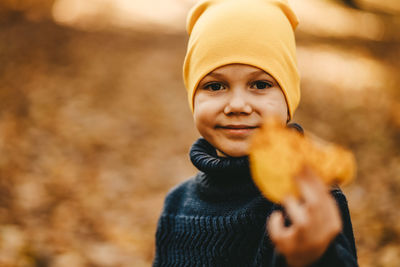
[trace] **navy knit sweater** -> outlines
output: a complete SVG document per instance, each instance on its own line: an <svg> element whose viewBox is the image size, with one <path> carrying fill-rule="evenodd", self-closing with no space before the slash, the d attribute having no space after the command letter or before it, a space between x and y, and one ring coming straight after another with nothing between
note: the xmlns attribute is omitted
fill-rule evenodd
<svg viewBox="0 0 400 267"><path fill-rule="evenodd" d="M194 143L190 152L190 156L193 163L200 171L197 175L177 186L170 191L165 200L164 208L159 220L156 235L156 253L153 266L250 266L269 266L273 267L286 266L285 259L275 249L269 238L266 229L266 222L273 211L283 209L278 205L274 204L262 196L251 179L247 157L237 158L224 158L218 157L214 147L205 140L201 138ZM346 199L340 189L334 189L330 191L336 200L342 216L343 224L343 231L334 239L321 259L311 266L327 267L357 266L356 251L351 222Z"/></svg>

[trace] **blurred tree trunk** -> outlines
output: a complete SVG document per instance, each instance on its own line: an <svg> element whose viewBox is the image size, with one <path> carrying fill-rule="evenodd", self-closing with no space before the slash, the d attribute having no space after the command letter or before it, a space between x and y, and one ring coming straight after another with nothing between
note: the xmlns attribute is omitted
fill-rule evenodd
<svg viewBox="0 0 400 267"><path fill-rule="evenodd" d="M354 0L338 0L343 3L347 6L353 8L359 9L359 7L355 2Z"/></svg>
<svg viewBox="0 0 400 267"><path fill-rule="evenodd" d="M52 8L55 0L0 0L0 19L4 21L11 17L11 18L18 14L22 14L26 18L30 20L36 20L34 21L40 20L51 19L52 15Z"/></svg>
<svg viewBox="0 0 400 267"><path fill-rule="evenodd" d="M385 16L399 16L400 14L399 9L400 11L400 1L396 0L390 0L392 1L387 0L386 2L384 1L383 0L384 4L382 6L381 0L368 1L368 3L363 1L351 0L334 0L341 3L348 7L356 9L363 10L367 12L376 13L374 14Z"/></svg>

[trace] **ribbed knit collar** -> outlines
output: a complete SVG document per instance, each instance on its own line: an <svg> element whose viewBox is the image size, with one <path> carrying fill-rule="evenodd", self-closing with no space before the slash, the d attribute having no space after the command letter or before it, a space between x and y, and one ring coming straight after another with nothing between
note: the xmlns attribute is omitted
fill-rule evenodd
<svg viewBox="0 0 400 267"><path fill-rule="evenodd" d="M221 157L217 156L216 149L208 142L204 139L200 137L192 146L190 153L190 157L192 162L201 172L197 175L196 180L197 187L201 194L208 198L214 198L217 200L232 196L253 194L258 192L251 179L249 166L248 157L241 157L237 158L233 157Z"/></svg>
<svg viewBox="0 0 400 267"><path fill-rule="evenodd" d="M196 181L201 192L205 194L223 197L233 194L245 195L252 194L259 194L259 191L254 184L251 178L248 156L240 157L220 157L218 156L215 148L207 141L203 138L199 138L192 146L190 152L190 158L194 166L201 171L196 177ZM302 133L304 132L301 126L295 123L287 124L287 127L292 128Z"/></svg>
<svg viewBox="0 0 400 267"><path fill-rule="evenodd" d="M207 141L203 138L200 138L193 144L190 153L190 157L192 162L199 170L203 172L211 175L224 176L238 176L239 174L247 176L249 175L249 164L247 156L243 157L220 157L218 156L215 148Z"/></svg>

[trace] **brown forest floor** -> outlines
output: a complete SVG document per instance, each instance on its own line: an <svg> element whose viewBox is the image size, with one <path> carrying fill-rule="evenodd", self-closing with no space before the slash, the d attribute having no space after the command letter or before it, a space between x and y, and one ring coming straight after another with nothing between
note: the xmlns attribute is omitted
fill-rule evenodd
<svg viewBox="0 0 400 267"><path fill-rule="evenodd" d="M181 78L181 66L185 52L186 38L184 34L170 35L160 33L118 32L86 32L59 26L51 22L28 22L18 16L0 24L0 250L0 266L150 266L154 251L154 232L165 194L171 187L196 173L187 156L189 147L198 136L193 124ZM344 189L349 201L361 266L396 266L400 260L400 232L398 204L400 200L400 95L397 85L400 80L394 72L387 86L381 90L346 91L318 90L319 84L308 81L303 82L303 99L295 120L322 137L349 147L355 152L359 167L357 181ZM400 45L389 43L363 43L358 40L315 40L308 36L299 36L298 43L302 47L312 46L315 42L335 44L344 49L367 47L369 55L399 70Z"/></svg>

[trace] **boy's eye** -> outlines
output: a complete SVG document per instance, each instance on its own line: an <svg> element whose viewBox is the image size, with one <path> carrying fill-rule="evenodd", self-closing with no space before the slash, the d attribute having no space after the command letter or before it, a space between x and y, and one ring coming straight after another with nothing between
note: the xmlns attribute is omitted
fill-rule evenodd
<svg viewBox="0 0 400 267"><path fill-rule="evenodd" d="M218 91L222 89L223 89L223 85L220 83L209 83L211 84L206 84L208 85L204 86L205 89L209 89L213 91Z"/></svg>
<svg viewBox="0 0 400 267"><path fill-rule="evenodd" d="M273 87L273 84L269 82L263 81L257 81L253 83L252 87L256 88L257 89L264 89L268 88Z"/></svg>

